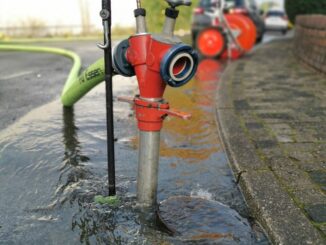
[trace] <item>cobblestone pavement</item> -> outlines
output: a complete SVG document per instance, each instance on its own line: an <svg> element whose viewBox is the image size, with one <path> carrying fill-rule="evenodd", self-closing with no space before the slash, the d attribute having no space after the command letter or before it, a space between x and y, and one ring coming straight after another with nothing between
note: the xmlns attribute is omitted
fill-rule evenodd
<svg viewBox="0 0 326 245"><path fill-rule="evenodd" d="M241 173L240 183L253 214L263 225L273 242L279 244L326 244L326 228L326 76L299 62L293 54L292 40L283 40L266 44L258 49L252 54L230 65L224 74L217 101L217 115L221 134L232 166L236 174Z"/></svg>

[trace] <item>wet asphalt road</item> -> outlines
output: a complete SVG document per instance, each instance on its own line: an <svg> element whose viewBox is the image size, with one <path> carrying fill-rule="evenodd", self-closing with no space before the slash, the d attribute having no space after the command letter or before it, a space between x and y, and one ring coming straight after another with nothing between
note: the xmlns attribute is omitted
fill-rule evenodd
<svg viewBox="0 0 326 245"><path fill-rule="evenodd" d="M68 74L72 65L72 61L67 58L53 54L18 52L0 52L0 130L4 129L31 110L42 105L59 98L62 89ZM83 68L88 66L93 62L100 58L102 53L96 46L96 41L82 41L80 42L71 42L53 43L49 42L40 44L46 46L52 46L69 49L78 53L82 59Z"/></svg>
<svg viewBox="0 0 326 245"><path fill-rule="evenodd" d="M56 55L46 54L39 54L35 53L31 54L12 52L0 52L0 130L5 128L14 122L25 114L33 109L46 103L58 97L63 84L71 66L71 62L67 59Z"/></svg>
<svg viewBox="0 0 326 245"><path fill-rule="evenodd" d="M267 43L277 39L292 38L294 35L294 31L291 30L289 31L284 35L280 32L276 31L269 31L265 33L262 43Z"/></svg>

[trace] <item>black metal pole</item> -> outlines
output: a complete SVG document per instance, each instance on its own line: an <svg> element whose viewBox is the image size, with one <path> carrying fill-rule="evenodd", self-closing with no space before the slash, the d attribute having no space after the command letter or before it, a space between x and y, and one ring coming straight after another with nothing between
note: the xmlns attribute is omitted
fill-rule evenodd
<svg viewBox="0 0 326 245"><path fill-rule="evenodd" d="M108 172L109 192L109 196L113 196L116 195L115 176L115 162L114 139L114 131L113 108L113 102L112 79L113 74L112 63L112 55L111 32L111 0L102 0L102 10L100 14L103 20L104 32L104 49L105 73L106 95L106 107L107 129L107 143L108 165Z"/></svg>

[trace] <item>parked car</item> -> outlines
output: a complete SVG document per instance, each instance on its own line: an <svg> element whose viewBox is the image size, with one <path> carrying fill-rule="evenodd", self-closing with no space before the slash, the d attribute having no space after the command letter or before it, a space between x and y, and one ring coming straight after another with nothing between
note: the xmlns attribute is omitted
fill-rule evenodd
<svg viewBox="0 0 326 245"><path fill-rule="evenodd" d="M264 21L258 8L255 0L225 0L225 11L223 12L230 13L240 13L245 15L249 17L254 23L256 27L257 31L257 42L260 42L262 40L265 30L265 26ZM209 16L206 15L205 12L210 10L212 7L216 6L216 0L200 0L198 6L194 10L192 21L192 26L191 28L192 32L192 36L193 44L196 39L198 33L204 28L212 25L212 22Z"/></svg>
<svg viewBox="0 0 326 245"><path fill-rule="evenodd" d="M265 22L266 30L275 31L281 31L284 35L286 34L289 27L289 23L288 18L284 10L278 9L270 9L272 10L268 10L265 15Z"/></svg>

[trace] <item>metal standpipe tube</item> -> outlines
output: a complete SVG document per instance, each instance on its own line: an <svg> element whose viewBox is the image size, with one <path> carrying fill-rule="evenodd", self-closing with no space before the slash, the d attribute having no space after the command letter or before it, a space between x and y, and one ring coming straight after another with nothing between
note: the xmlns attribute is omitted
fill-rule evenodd
<svg viewBox="0 0 326 245"><path fill-rule="evenodd" d="M139 203L143 206L152 206L156 205L157 193L158 176L159 164L160 140L160 131L139 131L139 162L138 166L137 189L137 199Z"/></svg>
<svg viewBox="0 0 326 245"><path fill-rule="evenodd" d="M141 7L141 1L139 0L137 0L137 8L134 12L136 20L136 33L139 34L143 34L147 33L146 15L146 10Z"/></svg>
<svg viewBox="0 0 326 245"><path fill-rule="evenodd" d="M145 17L141 15L140 15L136 17L136 33L138 34L142 34L147 33L147 27Z"/></svg>
<svg viewBox="0 0 326 245"><path fill-rule="evenodd" d="M163 32L162 30L163 35L165 35L169 37L173 37L174 33L175 26L176 22L176 19L172 18L166 17L165 22L163 28Z"/></svg>

